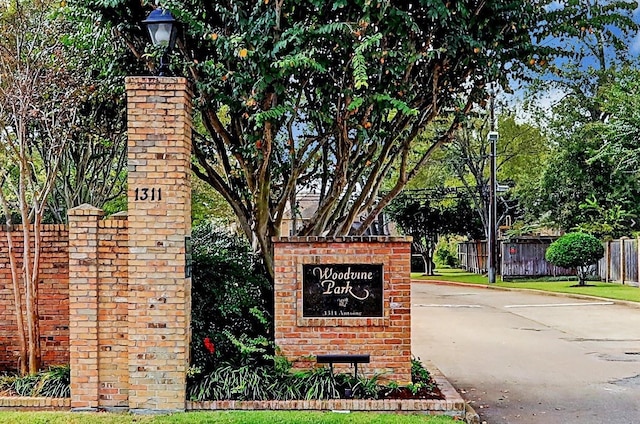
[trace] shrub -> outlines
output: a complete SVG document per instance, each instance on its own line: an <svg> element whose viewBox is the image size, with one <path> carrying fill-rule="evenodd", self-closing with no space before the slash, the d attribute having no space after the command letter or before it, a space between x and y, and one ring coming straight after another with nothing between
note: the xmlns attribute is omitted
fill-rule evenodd
<svg viewBox="0 0 640 424"><path fill-rule="evenodd" d="M461 266L458 259L457 246L460 241L460 237L448 236L444 236L439 239L435 251L435 261L437 266L445 266L454 268Z"/></svg>
<svg viewBox="0 0 640 424"><path fill-rule="evenodd" d="M545 257L547 261L554 265L575 270L579 280L579 285L585 285L585 280L590 266L594 264L604 256L604 249L601 242L595 237L585 233L576 232L572 233L568 233L561 237L550 245L545 253Z"/></svg>
<svg viewBox="0 0 640 424"><path fill-rule="evenodd" d="M215 368L216 363L235 362L243 365L255 360L264 362L263 356L273 353L272 327L273 292L269 281L257 257L251 253L250 248L244 240L237 236L214 229L210 222L194 228L192 233L193 257L192 296L192 342L191 346L192 368L199 372L207 372Z"/></svg>

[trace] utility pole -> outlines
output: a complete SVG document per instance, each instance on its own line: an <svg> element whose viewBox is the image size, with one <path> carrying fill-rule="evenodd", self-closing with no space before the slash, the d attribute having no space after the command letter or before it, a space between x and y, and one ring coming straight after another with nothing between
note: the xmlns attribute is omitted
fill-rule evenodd
<svg viewBox="0 0 640 424"><path fill-rule="evenodd" d="M488 247L488 275L489 283L492 284L496 282L496 259L497 233L496 228L497 224L496 211L497 213L496 190L496 146L498 138L498 133L493 131L488 134L488 138L491 145L490 163L489 202L489 224Z"/></svg>
<svg viewBox="0 0 640 424"><path fill-rule="evenodd" d="M493 91L490 96L490 131L488 135L488 140L490 144L490 170L489 193L489 223L488 246L488 282L493 285L496 281L496 258L497 236L496 225L497 227L497 219L496 214L497 210L496 193L496 147L499 133L495 131L494 100Z"/></svg>

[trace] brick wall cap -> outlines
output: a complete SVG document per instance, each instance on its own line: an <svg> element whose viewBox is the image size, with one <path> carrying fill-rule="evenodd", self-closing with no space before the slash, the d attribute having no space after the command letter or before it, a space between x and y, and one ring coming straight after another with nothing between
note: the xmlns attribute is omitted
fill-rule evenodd
<svg viewBox="0 0 640 424"><path fill-rule="evenodd" d="M160 86L172 84L176 84L187 85L187 79L183 77L171 77L149 76L130 76L125 78L125 83L128 89L133 85L147 85Z"/></svg>
<svg viewBox="0 0 640 424"><path fill-rule="evenodd" d="M272 241L275 243L360 243L364 242L369 243L409 242L412 242L413 238L409 236L348 236L334 237L312 236L288 236L284 237L272 237Z"/></svg>
<svg viewBox="0 0 640 424"><path fill-rule="evenodd" d="M129 218L128 217L128 211L119 211L121 212L114 213L109 216L110 217L108 218L121 220Z"/></svg>
<svg viewBox="0 0 640 424"><path fill-rule="evenodd" d="M68 215L81 215L104 216L104 211L101 209L86 203L68 210Z"/></svg>

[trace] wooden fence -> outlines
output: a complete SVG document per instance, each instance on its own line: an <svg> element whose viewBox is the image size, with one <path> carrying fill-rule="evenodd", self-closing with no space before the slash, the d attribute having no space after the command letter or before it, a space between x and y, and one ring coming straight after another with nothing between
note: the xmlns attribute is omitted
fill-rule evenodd
<svg viewBox="0 0 640 424"><path fill-rule="evenodd" d="M622 238L610 241L604 243L605 251L605 256L598 262L598 272L601 280L608 282L617 282L634 286L640 286L640 270L638 265L640 262L640 250L638 249L639 239Z"/></svg>
<svg viewBox="0 0 640 424"><path fill-rule="evenodd" d="M485 274L488 270L488 264L487 241L469 241L458 243L457 247L458 251L458 259L463 269L476 274Z"/></svg>
<svg viewBox="0 0 640 424"><path fill-rule="evenodd" d="M544 259L547 247L556 239L551 237L537 237L535 238L522 238L506 240L500 240L498 246L497 271L505 280L527 277L556 276L568 276L576 274L573 270L563 268L552 265ZM483 274L487 272L487 262L488 258L486 241L472 241L458 244L458 258L463 269L478 274Z"/></svg>
<svg viewBox="0 0 640 424"><path fill-rule="evenodd" d="M557 238L553 237L539 237L535 238L521 238L501 241L501 261L502 279L505 280L529 277L541 277L546 276L551 277L575 275L575 271L553 265L545 260L545 254L548 247Z"/></svg>

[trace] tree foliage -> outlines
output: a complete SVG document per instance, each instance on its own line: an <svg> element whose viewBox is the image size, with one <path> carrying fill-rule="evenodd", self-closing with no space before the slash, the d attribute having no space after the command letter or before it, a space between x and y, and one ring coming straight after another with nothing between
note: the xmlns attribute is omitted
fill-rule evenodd
<svg viewBox="0 0 640 424"><path fill-rule="evenodd" d="M278 235L287 203L295 204L296 195L302 191L314 191L320 194L315 216L300 232L304 235L340 235L350 233L353 223L363 216L363 231L426 162L437 147L448 140L474 102L484 98L486 84L491 81L505 82L522 69L519 65L532 54L531 34L536 32L542 7L536 2L504 1L465 1L445 3L431 0L400 2L384 0L334 1L166 1L162 2L186 27L172 69L175 74L188 76L194 83L196 110L206 130L195 136L196 173L223 195L233 209L245 234L264 255L268 269L273 272L271 237ZM73 2L99 11L105 20L118 23L117 30L139 58L144 56L145 42L139 23L150 9L133 0L91 1ZM430 147L415 162L408 161L418 135L436 118L446 112L454 115L450 126L430 139ZM384 196L379 195L385 177L394 174L395 178ZM218 113L223 106L228 107L229 123L223 123Z"/></svg>
<svg viewBox="0 0 640 424"><path fill-rule="evenodd" d="M609 80L611 70L627 65L634 60L629 50L640 27L632 15L637 8L637 2L632 0L616 0L612 1L596 0L576 0L565 2L555 2L551 4L545 17L547 24L541 32L538 42L545 47L541 50L541 55L532 58L532 64L541 78L529 89L531 97L538 98L549 95L549 90L558 90L562 95L574 98L581 114L593 121L601 118L601 112L598 106L591 101L601 86Z"/></svg>
<svg viewBox="0 0 640 424"><path fill-rule="evenodd" d="M637 157L638 111L637 105L633 100L638 97L632 89L637 83L633 78L638 73L625 70L611 72L612 81L602 86L590 102L596 106L604 119L586 119L576 98L568 97L555 108L556 119L552 127L556 133L557 146L542 175L538 191L530 202L530 207L554 226L569 230L578 228L601 237L618 237L629 233L640 211L640 183L636 169Z"/></svg>
<svg viewBox="0 0 640 424"><path fill-rule="evenodd" d="M192 328L193 332L191 350L192 364L202 372L211 370L216 364L235 360L239 358L250 359L261 358L265 348L272 354L273 327L272 314L273 304L266 299L272 299L273 295L266 274L247 244L238 237L215 229L211 223L206 223L195 228L192 234L193 247Z"/></svg>
<svg viewBox="0 0 640 424"><path fill-rule="evenodd" d="M604 256L604 248L602 244L598 239L591 235L585 233L576 232L565 234L549 246L545 254L546 260L554 265L565 268L576 269L579 280L579 285L585 285L585 280L588 273L589 267L593 265Z"/></svg>
<svg viewBox="0 0 640 424"><path fill-rule="evenodd" d="M505 220L506 216L519 214L518 199L521 191L525 191L530 184L537 179L550 149L547 139L532 124L518 123L513 115L504 114L499 116L497 128L499 135L496 145L496 183L510 192L496 192L498 210L497 217L498 225ZM490 223L489 219L491 150L491 144L488 138L490 127L490 116L485 114L466 122L451 143L446 146L446 162L464 189L481 223L485 237L488 237Z"/></svg>
<svg viewBox="0 0 640 424"><path fill-rule="evenodd" d="M640 138L640 71L637 65L620 68L613 74L611 80L601 87L596 97L603 119L591 123L585 131L589 137L601 140L602 146L592 160L598 160L603 157L610 159L615 169L635 177L639 176L640 152L637 142Z"/></svg>
<svg viewBox="0 0 640 424"><path fill-rule="evenodd" d="M126 191L126 105L124 87L124 78L127 73L134 72L135 66L127 63L124 54L128 51L125 45L112 37L112 27L107 23L103 23L97 13L82 9L68 7L54 5L51 17L62 23L64 29L60 31L61 57L69 71L73 73L81 90L77 98L78 106L74 123L67 146L61 159L60 169L48 203L51 219L57 222L66 222L68 209L87 203L114 213L113 205L119 204L118 211L122 206L119 200Z"/></svg>
<svg viewBox="0 0 640 424"><path fill-rule="evenodd" d="M412 237L412 251L422 256L425 266L425 274L433 275L433 257L436 245L440 237L449 234L464 234L472 238L478 238L482 231L472 206L466 196L455 198L448 196L439 196L436 189L429 191L406 191L396 197L386 209L387 214L399 227L402 233Z"/></svg>
<svg viewBox="0 0 640 424"><path fill-rule="evenodd" d="M528 191L527 206L547 223L566 230L581 229L602 236L620 236L623 227L629 227L638 211L638 179L618 165L627 159L611 132L612 110L619 101L633 115L634 105L622 101L622 97L609 96L614 93L611 89L635 60L630 54L632 42L640 27L632 17L638 3L634 1L579 1L557 3L549 12L549 31L541 41L549 45L551 50L558 52L562 60L548 60L544 66L540 61L536 64L543 78L530 88L532 97L548 96L554 92L559 99L549 109L541 111L542 124L556 149L545 168L537 190L532 186ZM610 153L621 152L614 158Z"/></svg>

